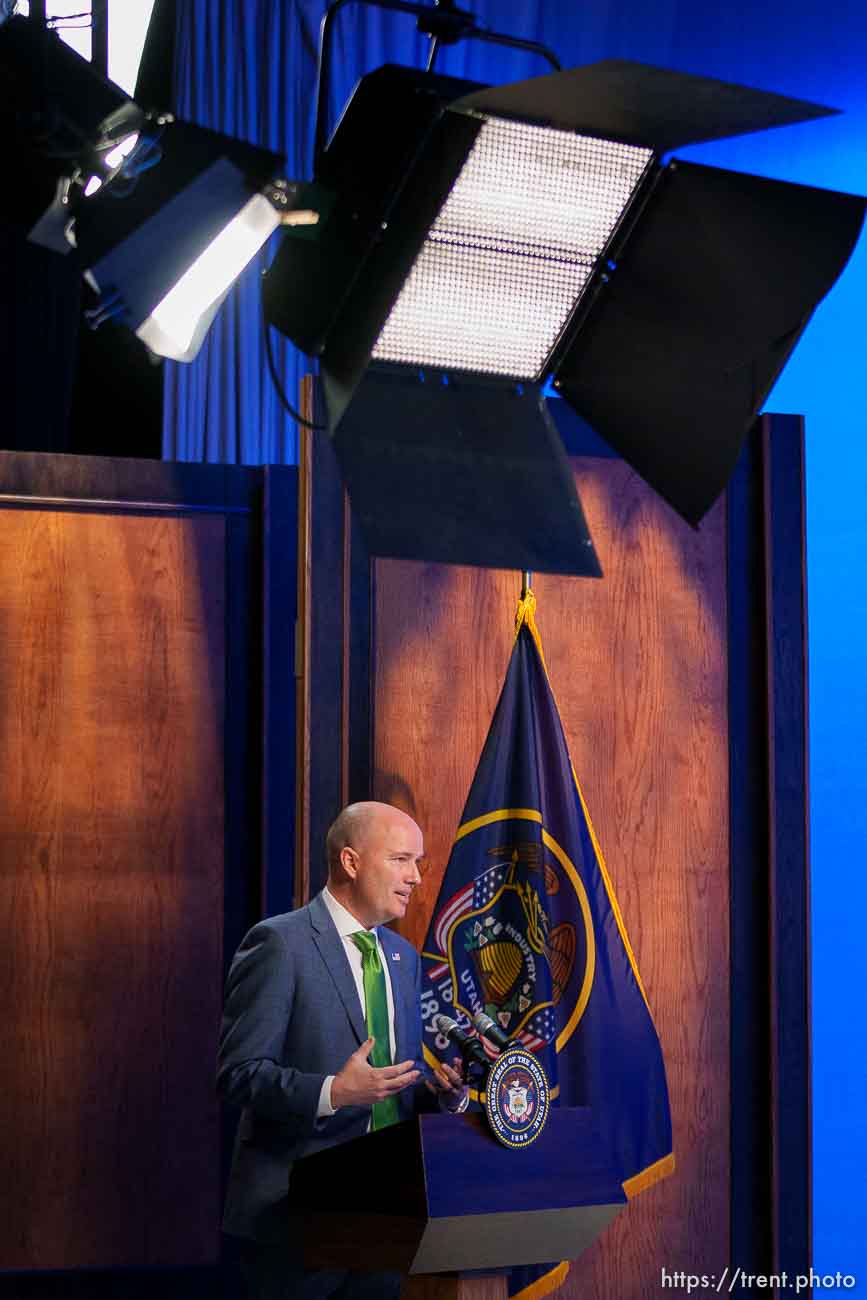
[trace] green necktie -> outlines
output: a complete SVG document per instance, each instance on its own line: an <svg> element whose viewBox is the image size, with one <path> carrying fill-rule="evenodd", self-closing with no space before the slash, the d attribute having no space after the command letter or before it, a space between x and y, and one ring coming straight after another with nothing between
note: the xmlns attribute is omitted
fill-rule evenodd
<svg viewBox="0 0 867 1300"><path fill-rule="evenodd" d="M384 1067L392 1064L391 1056L387 999L384 975L379 955L375 934L368 930L352 933L351 938L362 954L362 972L368 1034L376 1040L368 1058L373 1067ZM398 1104L396 1095L372 1105L372 1129L377 1130L398 1122L399 1118Z"/></svg>

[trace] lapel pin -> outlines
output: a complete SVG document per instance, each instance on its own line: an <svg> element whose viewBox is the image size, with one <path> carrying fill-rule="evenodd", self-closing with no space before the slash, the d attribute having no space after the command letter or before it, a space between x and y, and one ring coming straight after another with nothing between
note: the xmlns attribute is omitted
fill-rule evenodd
<svg viewBox="0 0 867 1300"><path fill-rule="evenodd" d="M400 961L400 954L397 952L393 952L392 955L392 959L395 961Z"/></svg>

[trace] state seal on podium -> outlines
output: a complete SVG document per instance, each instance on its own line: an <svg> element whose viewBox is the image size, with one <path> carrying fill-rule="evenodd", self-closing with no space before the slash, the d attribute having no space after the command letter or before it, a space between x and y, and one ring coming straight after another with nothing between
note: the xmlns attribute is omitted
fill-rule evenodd
<svg viewBox="0 0 867 1300"><path fill-rule="evenodd" d="M533 1143L544 1127L550 1109L550 1087L543 1067L534 1054L518 1044L512 1044L505 1048L493 1063L486 1081L484 1108L492 1132L499 1142L512 1149L519 1149Z"/></svg>

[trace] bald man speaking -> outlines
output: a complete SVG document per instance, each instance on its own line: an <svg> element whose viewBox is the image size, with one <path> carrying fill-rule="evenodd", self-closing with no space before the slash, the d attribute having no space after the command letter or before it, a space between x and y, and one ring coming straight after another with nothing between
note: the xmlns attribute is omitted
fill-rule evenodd
<svg viewBox="0 0 867 1300"><path fill-rule="evenodd" d="M430 1072L421 1060L420 967L418 955L409 943L381 925L403 917L420 876L423 832L407 814L385 803L366 802L349 805L338 816L327 834L328 881L323 891L304 908L262 921L247 934L233 960L228 977L218 1065L218 1090L225 1100L243 1108L234 1153L223 1225L226 1232L246 1239L241 1260L253 1300L384 1300L399 1296L401 1277L391 1274L364 1275L348 1271L304 1272L301 1242L292 1238L284 1207L292 1163L296 1159L430 1109L464 1110L467 1092L455 1067Z"/></svg>

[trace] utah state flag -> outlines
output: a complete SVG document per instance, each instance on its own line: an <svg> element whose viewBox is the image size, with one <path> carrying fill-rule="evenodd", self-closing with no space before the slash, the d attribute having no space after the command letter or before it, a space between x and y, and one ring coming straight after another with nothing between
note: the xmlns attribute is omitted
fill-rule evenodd
<svg viewBox="0 0 867 1300"><path fill-rule="evenodd" d="M626 931L572 765L545 667L534 617L535 599L529 591L518 607L516 640L502 691L462 817L424 947L422 1007L425 1053L430 1063L450 1059L454 1050L432 1021L441 1011L454 1017L465 1031L474 1032L469 1022L476 1010L485 1010L507 1034L535 1052L547 1073L554 1105L589 1106L617 1162L626 1197L631 1197L674 1170L669 1102L661 1048ZM565 1264L513 1270L510 1295L543 1296L565 1276Z"/></svg>

